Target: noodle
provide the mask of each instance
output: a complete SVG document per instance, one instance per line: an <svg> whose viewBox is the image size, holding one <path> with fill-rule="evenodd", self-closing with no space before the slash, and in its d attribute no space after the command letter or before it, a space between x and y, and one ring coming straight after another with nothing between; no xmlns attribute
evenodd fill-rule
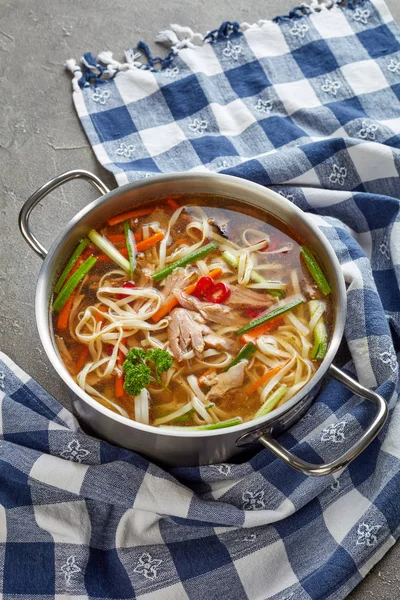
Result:
<svg viewBox="0 0 400 600"><path fill-rule="evenodd" d="M199 198L194 196L190 203L178 202L179 206L157 205L143 217L128 220L132 233L139 234L146 243L136 257L130 274L104 259L93 245L89 246L90 253L100 259L76 288L66 329L58 330L56 314L53 321L59 349L65 364L81 389L111 411L145 425L218 426L219 422L234 418L249 422L275 390L283 384L288 387L278 406L283 405L305 387L319 367L319 359L314 358L319 337L330 330L331 307L330 298L320 294L300 257L298 235L269 216L264 218L260 209L248 215L242 207L226 209L226 198L199 205ZM131 349L135 351L150 374L147 384L133 393L127 389L127 369L133 356ZM283 307L290 302L301 303L271 322L267 319L259 331L253 328L244 336L238 335L241 326ZM117 239L115 251L123 253L123 224L102 227L101 234L106 238L113 236ZM156 371L157 352L172 357L163 371ZM211 239L219 246L191 261L191 254L209 244ZM256 350L241 362L235 359L247 344L254 344ZM171 271L160 281L152 275L164 267ZM173 264L180 259L187 259L183 266ZM280 291L278 297L271 298L274 289ZM79 373L74 370L79 359Z"/></svg>

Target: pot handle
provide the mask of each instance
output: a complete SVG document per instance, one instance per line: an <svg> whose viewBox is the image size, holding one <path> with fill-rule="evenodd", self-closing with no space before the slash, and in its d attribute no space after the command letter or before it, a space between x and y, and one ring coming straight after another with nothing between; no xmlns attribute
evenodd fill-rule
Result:
<svg viewBox="0 0 400 600"><path fill-rule="evenodd" d="M96 175L84 170L70 170L54 178L35 191L24 204L19 215L19 227L22 235L33 250L43 261L46 257L47 251L31 232L29 222L30 215L35 206L51 192L60 186L69 181L76 179L84 179L97 189L102 194L107 194L110 190Z"/></svg>
<svg viewBox="0 0 400 600"><path fill-rule="evenodd" d="M309 463L297 457L289 451L284 448L277 440L267 436L261 432L257 438L262 444L290 466L306 475L319 476L329 475L344 468L360 454L374 439L382 428L386 421L388 414L388 408L385 399L375 392L366 388L354 379L332 364L329 369L329 373L333 378L342 383L349 389L356 394L371 401L375 404L377 409L373 421L363 433L356 443L342 455L330 463L315 464ZM245 437L250 434L245 434L237 440L236 445L247 445Z"/></svg>

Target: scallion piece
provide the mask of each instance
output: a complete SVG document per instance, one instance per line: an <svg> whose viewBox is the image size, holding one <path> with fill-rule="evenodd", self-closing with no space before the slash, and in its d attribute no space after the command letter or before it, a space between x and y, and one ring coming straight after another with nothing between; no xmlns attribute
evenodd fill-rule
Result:
<svg viewBox="0 0 400 600"><path fill-rule="evenodd" d="M88 235L89 239L103 252L113 261L124 270L129 273L130 271L130 264L126 258L120 253L108 239L102 236L96 231L93 228Z"/></svg>
<svg viewBox="0 0 400 600"><path fill-rule="evenodd" d="M58 294L62 287L71 270L74 266L82 253L89 243L89 239L85 238L79 242L79 244L76 248L63 271L60 276L54 288L54 293Z"/></svg>
<svg viewBox="0 0 400 600"><path fill-rule="evenodd" d="M314 328L314 344L311 350L310 354L310 358L318 360L322 360L325 356L327 351L328 345L328 335L326 327L322 315L317 322ZM314 313L320 303L315 300L309 302L309 306L311 317Z"/></svg>
<svg viewBox="0 0 400 600"><path fill-rule="evenodd" d="M56 312L60 311L72 293L79 283L94 265L97 261L97 257L91 256L73 273L69 279L65 284L57 296L53 304L53 310Z"/></svg>
<svg viewBox="0 0 400 600"><path fill-rule="evenodd" d="M238 330L236 332L237 336L247 332L284 313L296 307L304 302L304 298L296 298L270 311L266 314L248 323Z"/></svg>
<svg viewBox="0 0 400 600"><path fill-rule="evenodd" d="M177 268L183 267L196 262L217 249L219 245L215 242L211 242L206 245L190 253L186 256L156 272L152 276L152 280L157 281L161 280L166 277Z"/></svg>
<svg viewBox="0 0 400 600"><path fill-rule="evenodd" d="M130 267L130 276L132 279L136 266L136 245L135 238L131 229L130 228L129 221L124 221L124 229L126 241L126 246L128 251L128 255Z"/></svg>
<svg viewBox="0 0 400 600"><path fill-rule="evenodd" d="M244 346L242 348L234 359L227 365L223 371L223 372L227 372L229 369L237 364L242 360L247 360L253 354L257 351L257 348L251 341Z"/></svg>
<svg viewBox="0 0 400 600"><path fill-rule="evenodd" d="M205 431L212 430L234 426L242 423L242 419L239 417L235 417L230 419L216 423L212 423L198 426L188 426L184 427L178 426L167 426L169 425L160 426L160 428L177 431L177 430L182 431Z"/></svg>
<svg viewBox="0 0 400 600"><path fill-rule="evenodd" d="M221 255L225 262L234 268L238 268L238 258L230 251L224 251ZM256 283L269 283L263 276L253 269L251 272L250 277L251 280ZM281 298L284 293L284 288L280 289L266 289L265 291L271 295L276 297Z"/></svg>
<svg viewBox="0 0 400 600"><path fill-rule="evenodd" d="M310 273L317 284L320 290L324 295L328 295L331 291L331 288L321 268L317 262L314 256L311 252L306 246L301 246L301 253L310 272Z"/></svg>
<svg viewBox="0 0 400 600"><path fill-rule="evenodd" d="M253 419L263 416L267 414L273 410L284 396L286 393L288 388L287 385L282 385L273 393L269 397L255 414L253 417Z"/></svg>

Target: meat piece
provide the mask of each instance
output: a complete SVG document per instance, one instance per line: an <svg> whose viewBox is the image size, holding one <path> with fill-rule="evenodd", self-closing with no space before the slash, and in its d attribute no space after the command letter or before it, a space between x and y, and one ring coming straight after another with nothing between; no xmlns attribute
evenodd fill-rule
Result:
<svg viewBox="0 0 400 600"><path fill-rule="evenodd" d="M249 306L253 308L268 308L273 302L273 297L266 293L261 294L251 289L241 286L230 285L231 294L229 298L226 302L227 305L232 307Z"/></svg>
<svg viewBox="0 0 400 600"><path fill-rule="evenodd" d="M181 306L189 310L197 310L206 320L223 325L236 325L240 326L241 320L232 312L228 306L221 304L203 302L193 296L186 294L180 290L175 290L174 294Z"/></svg>
<svg viewBox="0 0 400 600"><path fill-rule="evenodd" d="M214 334L210 328L208 335L205 336L204 340L207 346L221 350L234 351L236 344L235 340L230 339L225 337Z"/></svg>
<svg viewBox="0 0 400 600"><path fill-rule="evenodd" d="M233 366L227 372L216 375L212 383L212 386L206 397L207 400L211 400L216 399L224 395L228 391L234 388L241 386L243 383L245 367L247 362L241 361Z"/></svg>
<svg viewBox="0 0 400 600"><path fill-rule="evenodd" d="M144 223L149 224L157 222L161 228L167 231L169 219L170 218L167 214L162 208L157 207L144 221Z"/></svg>
<svg viewBox="0 0 400 600"><path fill-rule="evenodd" d="M203 335L207 330L205 325L195 320L195 315L183 308L176 308L171 314L171 319L168 330L168 338L171 350L178 362L186 358L192 349L196 356L200 358L205 346Z"/></svg>
<svg viewBox="0 0 400 600"><path fill-rule="evenodd" d="M75 363L68 349L63 338L57 335L55 335L56 344L60 355L63 362L70 374L75 374Z"/></svg>
<svg viewBox="0 0 400 600"><path fill-rule="evenodd" d="M179 268L174 270L171 274L167 276L162 292L166 301L170 300L174 293L174 290L181 290L186 288L190 279L194 272L193 270Z"/></svg>

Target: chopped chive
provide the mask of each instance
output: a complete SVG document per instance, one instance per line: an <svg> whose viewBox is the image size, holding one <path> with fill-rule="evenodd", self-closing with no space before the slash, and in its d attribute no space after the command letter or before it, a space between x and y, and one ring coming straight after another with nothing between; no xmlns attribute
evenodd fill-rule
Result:
<svg viewBox="0 0 400 600"><path fill-rule="evenodd" d="M263 404L253 417L253 419L263 416L267 414L273 410L286 393L288 388L287 385L281 385Z"/></svg>
<svg viewBox="0 0 400 600"><path fill-rule="evenodd" d="M301 254L303 257L310 272L310 273L317 284L320 290L324 295L328 295L331 291L331 288L322 270L311 251L305 246L301 246Z"/></svg>
<svg viewBox="0 0 400 600"><path fill-rule="evenodd" d="M242 360L247 360L251 355L257 351L257 347L251 342L249 342L240 350L236 357L232 360L230 364L226 366L223 372L227 372L230 368L237 364Z"/></svg>
<svg viewBox="0 0 400 600"><path fill-rule="evenodd" d="M94 265L97 261L96 257L91 256L74 272L70 278L65 284L57 296L53 304L53 310L56 312L60 311L72 293L79 283L88 272Z"/></svg>
<svg viewBox="0 0 400 600"><path fill-rule="evenodd" d="M294 308L305 301L303 298L296 298L275 309L270 311L263 316L251 321L235 332L238 336L249 331L270 320Z"/></svg>
<svg viewBox="0 0 400 600"><path fill-rule="evenodd" d="M126 241L126 246L128 251L128 255L130 267L130 276L132 279L136 266L136 244L134 236L132 231L130 228L129 221L124 221L124 229Z"/></svg>
<svg viewBox="0 0 400 600"><path fill-rule="evenodd" d="M210 243L190 253L186 256L182 258L168 266L156 272L152 276L153 280L156 281L162 280L177 268L183 267L189 264L196 262L217 249L219 245L215 242L210 242Z"/></svg>
<svg viewBox="0 0 400 600"><path fill-rule="evenodd" d="M130 269L130 265L128 261L115 247L106 237L102 236L96 231L93 228L88 234L89 239L113 261L124 270L129 273Z"/></svg>
<svg viewBox="0 0 400 600"><path fill-rule="evenodd" d="M66 266L60 276L54 288L54 292L57 294L61 289L72 268L73 268L77 261L80 256L89 243L89 239L83 238L78 245L69 260Z"/></svg>
<svg viewBox="0 0 400 600"><path fill-rule="evenodd" d="M327 351L328 345L328 336L326 327L322 316L315 325L314 332L314 345L310 353L310 356L312 359L321 360L325 357Z"/></svg>
<svg viewBox="0 0 400 600"><path fill-rule="evenodd" d="M165 426L158 426L161 428L175 431L179 430L180 431L205 431L212 430L234 426L242 423L242 419L239 417L235 417L230 419L216 423L212 423L198 426L188 426L184 427L163 425Z"/></svg>

